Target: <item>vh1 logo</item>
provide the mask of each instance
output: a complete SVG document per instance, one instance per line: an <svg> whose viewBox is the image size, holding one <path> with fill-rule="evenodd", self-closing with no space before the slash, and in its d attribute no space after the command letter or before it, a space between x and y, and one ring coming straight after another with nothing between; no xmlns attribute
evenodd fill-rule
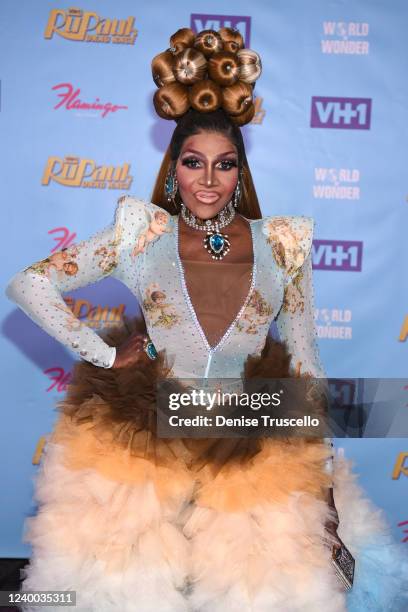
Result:
<svg viewBox="0 0 408 612"><path fill-rule="evenodd" d="M363 243L360 241L321 240L320 240L313 240L313 268L323 270L359 271L362 269L362 257Z"/></svg>
<svg viewBox="0 0 408 612"><path fill-rule="evenodd" d="M249 16L216 15L210 14L191 14L191 19L190 28L196 33L200 32L200 31L209 29L218 31L221 27L227 27L239 30L244 39L246 48L250 48L250 37L251 17Z"/></svg>
<svg viewBox="0 0 408 612"><path fill-rule="evenodd" d="M368 98L321 97L313 96L311 106L311 121L310 126L314 128L356 129L370 129L372 100Z"/></svg>

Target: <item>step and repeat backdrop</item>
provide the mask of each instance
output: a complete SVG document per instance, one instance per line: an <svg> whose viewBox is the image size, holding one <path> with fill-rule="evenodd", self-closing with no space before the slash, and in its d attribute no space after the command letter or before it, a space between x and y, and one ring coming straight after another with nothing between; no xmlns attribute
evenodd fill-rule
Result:
<svg viewBox="0 0 408 612"><path fill-rule="evenodd" d="M0 0L0 121L1 131L2 261L1 332L0 557L29 556L31 550L22 540L23 520L35 511L32 482L57 413L55 407L70 380L74 358L3 295L6 284L16 272L58 250L86 238L111 222L117 199L126 193L148 200L175 123L158 118L151 102L155 89L150 66L153 56L169 47L169 36L183 26L197 31L233 26L243 34L246 45L260 53L264 70L255 87L256 115L243 130L249 161L264 215L308 215L316 220L313 250L316 328L323 362L329 377L372 377L405 378L408 410L408 187L407 154L408 132L408 39L406 32L408 5L404 0L310 0L263 0L226 2L209 0L135 2L131 0L28 1ZM355 472L373 501L384 510L400 546L408 546L408 438L335 440L336 451L353 459ZM139 306L126 287L109 278L64 296L67 304L82 321L97 331L118 323L124 315L136 315Z"/></svg>

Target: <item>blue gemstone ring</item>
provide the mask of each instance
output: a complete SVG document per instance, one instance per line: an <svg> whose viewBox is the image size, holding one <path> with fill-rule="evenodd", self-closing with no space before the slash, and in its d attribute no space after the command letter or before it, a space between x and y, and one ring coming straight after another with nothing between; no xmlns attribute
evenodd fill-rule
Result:
<svg viewBox="0 0 408 612"><path fill-rule="evenodd" d="M144 340L143 350L145 351L149 358L153 360L157 358L157 354L158 355L153 343L152 342L148 336Z"/></svg>

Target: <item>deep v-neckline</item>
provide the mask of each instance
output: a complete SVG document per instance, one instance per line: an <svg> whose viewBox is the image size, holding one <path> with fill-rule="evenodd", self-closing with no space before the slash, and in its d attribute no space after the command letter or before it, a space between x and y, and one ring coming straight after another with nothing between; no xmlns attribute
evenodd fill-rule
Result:
<svg viewBox="0 0 408 612"><path fill-rule="evenodd" d="M227 328L225 332L216 345L211 346L201 325L189 293L186 281L184 266L179 253L179 216L174 217L174 230L175 238L174 242L176 259L177 261L181 285L184 298L191 317L199 333L208 352L212 353L219 349L225 342L243 313L251 298L255 286L257 269L257 254L255 246L255 241L253 228L254 226L253 220L243 217L248 222L250 227L253 261L252 266L250 287L241 307L229 326Z"/></svg>

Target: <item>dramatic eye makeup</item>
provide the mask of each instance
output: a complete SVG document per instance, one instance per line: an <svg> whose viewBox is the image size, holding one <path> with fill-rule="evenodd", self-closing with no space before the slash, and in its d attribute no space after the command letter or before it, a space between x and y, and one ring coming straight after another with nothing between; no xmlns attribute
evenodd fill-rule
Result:
<svg viewBox="0 0 408 612"><path fill-rule="evenodd" d="M235 167L237 167L237 163L235 159L223 159L218 163L223 165L222 169L225 170L229 170Z"/></svg>
<svg viewBox="0 0 408 612"><path fill-rule="evenodd" d="M230 170L235 167L237 167L237 163L236 159L226 158L218 161L215 167L219 167L222 170L226 170L226 171ZM181 160L182 165L187 167L193 169L200 167L201 161L197 157L193 156L187 156Z"/></svg>

